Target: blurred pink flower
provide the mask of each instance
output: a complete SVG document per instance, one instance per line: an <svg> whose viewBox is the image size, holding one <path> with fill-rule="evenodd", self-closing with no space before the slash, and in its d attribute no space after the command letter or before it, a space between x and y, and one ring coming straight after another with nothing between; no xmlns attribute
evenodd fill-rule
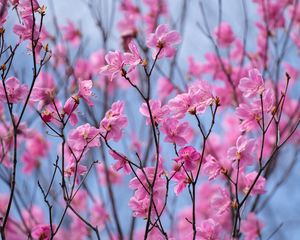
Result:
<svg viewBox="0 0 300 240"><path fill-rule="evenodd" d="M154 60L157 57L159 59L163 57L167 57L171 58L175 55L176 49L173 47L181 42L181 38L179 33L175 31L169 31L169 29L167 25L159 25L156 30L155 33L153 33L149 35L146 43L148 47L154 49L152 56Z"/></svg>

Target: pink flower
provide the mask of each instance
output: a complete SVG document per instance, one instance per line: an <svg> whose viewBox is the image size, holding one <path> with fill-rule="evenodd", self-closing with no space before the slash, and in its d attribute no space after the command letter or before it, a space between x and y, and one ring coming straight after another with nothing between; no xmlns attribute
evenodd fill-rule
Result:
<svg viewBox="0 0 300 240"><path fill-rule="evenodd" d="M174 117L180 119L184 117L186 113L195 114L204 112L207 106L211 105L214 101L214 98L212 94L211 89L207 82L203 81L199 81L193 85L189 87L188 93L179 94L168 102L168 105Z"/></svg>
<svg viewBox="0 0 300 240"><path fill-rule="evenodd" d="M85 148L98 147L100 146L99 136L99 131L97 128L90 126L91 125L87 123L85 124L80 126L75 129L71 130L68 137L68 144L72 149L73 151L82 152Z"/></svg>
<svg viewBox="0 0 300 240"><path fill-rule="evenodd" d="M124 55L124 59L125 63L130 65L128 72L131 72L135 67L143 62L143 60L137 46L133 40L128 44L128 45L130 52L131 53L125 53Z"/></svg>
<svg viewBox="0 0 300 240"><path fill-rule="evenodd" d="M186 188L187 184L191 183L191 180L184 170L181 166L181 164L176 163L175 167L174 165L173 168L175 170L171 171L170 175L171 175L175 174L173 178L174 182L176 182L176 186L174 188L174 192L176 195L177 196Z"/></svg>
<svg viewBox="0 0 300 240"><path fill-rule="evenodd" d="M7 5L5 1L4 3L0 3L1 14L0 17L0 29L3 28L4 23L6 22L7 14Z"/></svg>
<svg viewBox="0 0 300 240"><path fill-rule="evenodd" d="M76 175L76 183L78 183L78 176L80 175L84 175L87 171L87 167L83 165L79 164L78 163L76 168L76 164L75 162L71 162L65 169L65 177L71 178L69 177L75 176L75 172L77 172Z"/></svg>
<svg viewBox="0 0 300 240"><path fill-rule="evenodd" d="M33 228L32 235L33 239L38 240L49 240L51 236L51 230L50 226L45 224L40 224L42 225L38 225L34 230Z"/></svg>
<svg viewBox="0 0 300 240"><path fill-rule="evenodd" d="M119 141L121 138L123 133L123 129L127 126L128 122L126 115L124 113L124 102L122 101L118 101L114 103L113 102L111 109L107 111L104 118L100 123L100 130L102 134L104 134L107 139L108 140L112 139L115 141Z"/></svg>
<svg viewBox="0 0 300 240"><path fill-rule="evenodd" d="M23 17L23 24L18 24L14 25L13 30L15 34L19 36L21 42L22 41L33 38L32 37L32 31L33 23L32 16L30 15L26 17ZM33 36L34 39L38 39L39 34L38 27L39 26L35 25ZM31 6L30 8L30 14L31 12Z"/></svg>
<svg viewBox="0 0 300 240"><path fill-rule="evenodd" d="M39 103L39 106L42 107L44 107L42 106L48 104L54 99L56 92L56 88L52 75L46 72L41 72L38 77L36 81L31 94L30 99L35 102L42 101L42 103Z"/></svg>
<svg viewBox="0 0 300 240"><path fill-rule="evenodd" d="M258 238L263 227L263 223L258 219L254 213L249 213L246 220L242 220L241 223L241 231L245 236L245 240L255 240Z"/></svg>
<svg viewBox="0 0 300 240"><path fill-rule="evenodd" d="M91 223L93 226L97 226L100 231L105 228L105 224L109 219L109 215L106 210L104 205L103 204L100 200L96 200L96 201L91 209Z"/></svg>
<svg viewBox="0 0 300 240"><path fill-rule="evenodd" d="M178 157L174 159L177 163L181 164L183 163L185 168L187 171L191 171L195 170L200 161L201 157L200 153L196 151L197 150L193 147L191 146L187 146L182 148L178 151L179 156Z"/></svg>
<svg viewBox="0 0 300 240"><path fill-rule="evenodd" d="M6 90L9 103L17 103L22 101L23 100L24 100L28 93L28 86L25 84L20 84L20 82L17 78L13 77L10 77L4 82ZM5 90L2 83L1 82L0 89L0 100L4 101L8 100L6 98Z"/></svg>
<svg viewBox="0 0 300 240"><path fill-rule="evenodd" d="M144 217L144 218L148 216L148 211L150 203L150 191L145 189L145 186L148 186L148 182L144 174L145 173L150 183L153 182L155 171L155 167L145 167L143 172L139 169L136 171L138 178L134 178L130 181L129 186L130 188L135 190L134 196L130 199L129 203L129 207L133 210L133 216L138 217ZM166 186L166 182L165 178L160 176L160 171L159 169L153 189L153 201L159 214L161 212L165 200ZM154 209L151 213L151 216L156 216Z"/></svg>
<svg viewBox="0 0 300 240"><path fill-rule="evenodd" d="M74 74L77 79L82 80L87 79L91 79L92 77L92 67L89 60L81 58L77 59L74 69Z"/></svg>
<svg viewBox="0 0 300 240"><path fill-rule="evenodd" d="M243 92L243 96L247 98L250 97L250 98L262 94L265 88L264 87L264 82L262 76L258 70L256 69L250 69L248 73L249 77L245 77L241 79L239 85L239 89Z"/></svg>
<svg viewBox="0 0 300 240"><path fill-rule="evenodd" d="M112 52L110 51L109 53L105 55L105 59L107 63L107 65L103 66L100 71L100 73L102 73L105 75L110 76L110 80L117 79L123 77L124 71L123 67L124 67L125 62L124 55L119 51Z"/></svg>
<svg viewBox="0 0 300 240"><path fill-rule="evenodd" d="M209 180L213 180L214 179L219 175L220 175L223 170L222 166L212 155L208 155L206 158L206 160L203 166L203 172L209 176Z"/></svg>
<svg viewBox="0 0 300 240"><path fill-rule="evenodd" d="M157 58L159 59L163 57L167 57L171 58L175 55L176 49L173 47L181 42L181 38L178 32L174 31L169 31L168 26L166 25L159 25L156 30L155 33L153 33L149 35L146 43L149 48L151 48L155 49L152 55L153 59Z"/></svg>
<svg viewBox="0 0 300 240"><path fill-rule="evenodd" d="M251 186L253 185L255 179L256 179L258 172L257 174L256 170L245 175L244 174L240 174L239 183L239 187L246 195L248 191L249 191ZM263 194L267 191L265 191L265 186L266 180L264 177L260 176L259 177L255 184L250 193L251 196L254 196L258 194Z"/></svg>
<svg viewBox="0 0 300 240"><path fill-rule="evenodd" d="M84 80L79 82L79 87L78 96L86 101L86 102L89 106L93 106L94 104L91 100L90 98L92 94L92 92L91 90L93 86L93 84L92 80Z"/></svg>
<svg viewBox="0 0 300 240"><path fill-rule="evenodd" d="M230 24L226 23L227 22L222 22L220 25L215 28L214 33L218 43L222 47L228 47L235 39L235 37Z"/></svg>
<svg viewBox="0 0 300 240"><path fill-rule="evenodd" d="M244 136L239 136L236 142L236 146L234 147L229 148L227 154L227 158L235 163L237 162L235 161L240 161L240 167L246 166L252 164L254 159L252 154L255 150L256 146L255 141L254 139L248 139Z"/></svg>
<svg viewBox="0 0 300 240"><path fill-rule="evenodd" d="M62 26L63 36L64 40L67 41L71 42L71 43L74 47L79 45L81 38L81 32L77 29L72 21L68 20L67 25L63 27Z"/></svg>
<svg viewBox="0 0 300 240"><path fill-rule="evenodd" d="M23 171L28 174L32 173L32 171L36 169L40 166L40 162L41 158L47 156L49 148L49 144L43 137L40 133L33 131L29 131L31 132L27 133L25 145L25 152L23 153L22 160L24 162L24 166Z"/></svg>
<svg viewBox="0 0 300 240"><path fill-rule="evenodd" d="M199 227L197 227L197 239L202 240L215 240L219 239L218 235L219 233L218 228L218 224L213 219L209 218L209 219L202 221Z"/></svg>
<svg viewBox="0 0 300 240"><path fill-rule="evenodd" d="M161 129L161 131L165 133L166 134L165 141L168 142L176 144L179 146L182 146L190 142L193 136L193 130L190 126L188 122L179 123L178 119L172 118L168 118L163 121L163 123Z"/></svg>
<svg viewBox="0 0 300 240"><path fill-rule="evenodd" d="M260 98L256 98L249 104L242 103L239 106L236 110L236 114L242 121L240 127L242 131L248 131L256 128L261 124L262 118L262 107L261 100ZM266 123L269 118L270 120L271 115L267 115L266 113L271 113L274 108L274 93L272 89L268 89L263 92L263 93L262 97L264 117Z"/></svg>
<svg viewBox="0 0 300 240"><path fill-rule="evenodd" d="M195 77L199 77L203 74L204 66L200 63L195 61L193 56L189 56L191 57L188 57L188 74L191 76Z"/></svg>
<svg viewBox="0 0 300 240"><path fill-rule="evenodd" d="M121 174L117 172L114 168L115 167L110 167L107 169L107 173L111 184L120 184L122 182L122 178ZM104 164L98 164L97 171L98 169L99 175L99 179L100 185L104 185L104 187L107 183L106 176L105 177L106 172Z"/></svg>
<svg viewBox="0 0 300 240"><path fill-rule="evenodd" d="M155 124L161 124L164 119L169 112L169 110L168 106L161 106L161 101L159 100L152 100L152 98L149 102L150 107L152 115L153 120ZM143 103L139 109L140 113L145 116L147 117L147 124L151 124L151 120L150 115L148 109L148 107L146 103Z"/></svg>
<svg viewBox="0 0 300 240"><path fill-rule="evenodd" d="M157 88L159 99L162 101L166 98L173 92L174 88L173 84L172 84L168 78L162 77L158 79Z"/></svg>
<svg viewBox="0 0 300 240"><path fill-rule="evenodd" d="M123 168L125 173L128 174L131 172L131 169L126 157L121 155L121 154L118 153L110 150L109 153L116 161L117 159L117 163L113 164L113 166L112 166L115 171L118 171Z"/></svg>

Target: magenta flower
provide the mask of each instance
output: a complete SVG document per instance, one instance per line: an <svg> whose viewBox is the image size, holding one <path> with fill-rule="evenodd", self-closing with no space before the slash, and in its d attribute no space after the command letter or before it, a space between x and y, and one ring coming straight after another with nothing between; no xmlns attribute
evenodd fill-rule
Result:
<svg viewBox="0 0 300 240"><path fill-rule="evenodd" d="M178 157L174 159L177 163L181 164L183 163L185 168L187 171L191 171L195 170L200 161L201 156L199 152L197 152L195 148L191 146L187 146L182 148L178 151L179 157Z"/></svg>
<svg viewBox="0 0 300 240"><path fill-rule="evenodd" d="M236 161L240 161L240 167L247 166L252 164L254 159L252 154L255 150L256 146L255 141L254 139L248 139L244 136L239 136L236 142L236 146L234 147L229 148L227 154L227 158L236 164Z"/></svg>
<svg viewBox="0 0 300 240"><path fill-rule="evenodd" d="M250 97L250 98L262 94L265 89L264 84L264 82L262 76L258 70L256 69L251 69L250 71L249 69L248 76L250 77L245 77L241 79L239 85L239 89L243 92L243 96L247 98Z"/></svg>
<svg viewBox="0 0 300 240"><path fill-rule="evenodd" d="M163 57L167 57L171 58L175 55L176 49L173 47L181 42L181 38L179 33L175 31L169 31L169 29L167 25L159 25L156 30L155 33L153 33L149 35L146 43L148 47L154 49L152 56L154 60L157 57L159 59Z"/></svg>
<svg viewBox="0 0 300 240"><path fill-rule="evenodd" d="M41 224L37 226L33 230L31 234L33 238L33 239L38 240L50 240L51 234L51 230L49 225L43 224Z"/></svg>
<svg viewBox="0 0 300 240"><path fill-rule="evenodd" d="M110 51L109 53L105 55L105 59L107 63L108 64L104 66L100 69L100 73L102 73L105 75L110 76L110 80L117 79L123 77L124 71L123 66L124 68L125 60L124 55L119 51L112 52Z"/></svg>
<svg viewBox="0 0 300 240"><path fill-rule="evenodd" d="M9 103L17 103L22 101L23 100L24 100L28 93L28 86L25 84L20 84L20 81L16 78L14 77L10 77L4 82L8 99ZM1 84L0 87L0 100L3 101L7 101L4 86L3 88L3 84Z"/></svg>
<svg viewBox="0 0 300 240"><path fill-rule="evenodd" d="M245 240L255 240L258 238L263 227L263 223L257 218L255 214L251 212L252 213L249 213L246 220L242 220L241 223L241 231L245 236Z"/></svg>
<svg viewBox="0 0 300 240"><path fill-rule="evenodd" d="M226 23L227 22L222 22L220 25L215 28L214 33L217 40L217 43L221 45L219 46L225 47L229 47L229 46L235 39L235 37L230 24Z"/></svg>
<svg viewBox="0 0 300 240"><path fill-rule="evenodd" d="M165 141L168 142L176 144L179 146L182 146L190 142L193 137L193 130L190 126L188 122L179 123L178 119L172 118L166 118L163 122L161 129L161 131L165 133L166 134Z"/></svg>
<svg viewBox="0 0 300 240"><path fill-rule="evenodd" d="M113 102L111 109L107 111L104 118L100 123L100 131L107 139L108 140L112 139L115 141L119 141L121 138L123 133L123 129L127 126L128 122L126 115L124 113L124 102L122 101L118 101L114 103Z"/></svg>
<svg viewBox="0 0 300 240"><path fill-rule="evenodd" d="M169 110L168 106L161 106L161 101L159 100L152 100L152 98L149 102L150 107L154 123L156 124L160 124L164 120L166 116L169 112ZM147 120L147 124L151 124L150 114L146 103L143 103L139 109L140 113L145 116L146 116Z"/></svg>

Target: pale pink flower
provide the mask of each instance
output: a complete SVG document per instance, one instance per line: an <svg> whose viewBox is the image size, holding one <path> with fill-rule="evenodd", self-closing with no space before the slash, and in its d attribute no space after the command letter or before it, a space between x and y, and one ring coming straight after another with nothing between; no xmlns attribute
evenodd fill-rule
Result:
<svg viewBox="0 0 300 240"><path fill-rule="evenodd" d="M85 124L80 126L75 129L71 130L68 137L68 144L72 149L74 151L80 152L87 148L95 147L99 147L100 143L99 138L100 138L99 131L98 129L94 127L87 123Z"/></svg>
<svg viewBox="0 0 300 240"><path fill-rule="evenodd" d="M117 163L113 164L112 167L115 171L119 171L120 169L124 169L124 171L127 175L128 174L132 171L131 170L130 166L126 157L118 153L111 150L110 149L109 153L116 161L117 159Z"/></svg>
<svg viewBox="0 0 300 240"><path fill-rule="evenodd" d="M87 167L78 163L77 165L77 167L75 162L71 162L68 166L66 166L65 170L64 174L65 172L65 177L71 178L69 177L75 176L75 171L76 173L76 183L78 183L78 179L79 175L84 175L87 171Z"/></svg>
<svg viewBox="0 0 300 240"><path fill-rule="evenodd" d="M32 131L27 134L26 138L25 147L25 151L22 156L22 160L24 164L23 171L24 173L28 174L32 173L33 170L37 169L40 165L40 160L47 155L49 148L49 144L41 134L37 132L33 131Z"/></svg>
<svg viewBox="0 0 300 240"><path fill-rule="evenodd" d="M189 76L198 77L200 77L203 73L204 68L203 64L200 63L195 61L193 56L189 56L188 59L188 72Z"/></svg>
<svg viewBox="0 0 300 240"><path fill-rule="evenodd" d="M178 157L174 159L177 163L181 164L183 163L185 168L187 171L191 171L195 170L200 161L201 157L200 153L198 152L197 152L195 148L191 146L187 146L182 148L178 151Z"/></svg>
<svg viewBox="0 0 300 240"><path fill-rule="evenodd" d="M265 89L264 85L264 81L261 74L260 73L257 69L251 69L250 71L249 69L248 76L250 77L245 77L241 79L238 88L243 92L243 96L247 98L255 97L256 96L262 94Z"/></svg>
<svg viewBox="0 0 300 240"><path fill-rule="evenodd" d="M209 176L209 180L213 180L214 179L218 176L220 175L223 170L222 166L219 161L215 159L212 155L208 155L204 164L203 165L203 172Z"/></svg>
<svg viewBox="0 0 300 240"><path fill-rule="evenodd" d="M219 187L218 191L212 196L210 200L212 208L214 208L215 211L216 209L216 217L219 218L221 214L222 215L226 215L223 213L227 212L230 212L231 206L231 199L227 189L225 188Z"/></svg>
<svg viewBox="0 0 300 240"><path fill-rule="evenodd" d="M241 173L239 179L239 187L246 195L250 188L253 184L258 174L256 171L254 171L247 174ZM264 177L260 176L259 177L255 184L250 193L251 196L254 196L259 194L263 194L266 192L265 189L266 180Z"/></svg>
<svg viewBox="0 0 300 240"><path fill-rule="evenodd" d="M124 72L125 70L123 69L125 62L124 55L119 51L112 52L110 51L109 53L105 55L105 58L107 65L103 66L100 70L100 73L102 73L105 75L110 76L110 80L117 79L123 77Z"/></svg>
<svg viewBox="0 0 300 240"><path fill-rule="evenodd" d="M81 38L81 33L79 29L77 29L75 25L72 21L68 20L67 23L67 25L62 27L63 35L63 39L66 41L70 42L74 47L79 45Z"/></svg>
<svg viewBox="0 0 300 240"><path fill-rule="evenodd" d="M135 177L130 181L129 186L130 188L135 190L134 196L130 199L129 203L129 207L133 210L133 216L138 217L147 217L150 203L150 194L149 190L145 190L144 186L148 186L148 183L144 174L145 173L150 183L152 182L155 174L155 167L145 167L143 173L141 170L137 170L137 175L139 179ZM166 187L166 179L160 176L161 174L161 170L159 170L156 176L156 180L153 189L153 201L157 209L159 214L162 210L165 199ZM151 211L151 215L155 216L155 211Z"/></svg>
<svg viewBox="0 0 300 240"><path fill-rule="evenodd" d="M14 33L19 36L20 40L20 42L32 38L32 32L33 22L32 17L31 15L27 17L23 17L23 24L18 24L14 25L13 30ZM33 36L34 39L38 39L39 33L37 26L36 24L33 35ZM30 9L30 14L31 12L31 7Z"/></svg>
<svg viewBox="0 0 300 240"><path fill-rule="evenodd" d="M82 80L87 79L91 79L92 77L92 65L91 65L89 60L81 58L78 58L76 62L74 68L74 74L76 78L77 79Z"/></svg>
<svg viewBox="0 0 300 240"><path fill-rule="evenodd" d="M113 184L120 184L122 182L122 178L121 174L114 169L114 167L109 167L107 170L110 183ZM105 186L107 183L106 177L105 174L105 168L104 164L98 164L98 165L97 169L99 173L99 180L100 184Z"/></svg>
<svg viewBox="0 0 300 240"><path fill-rule="evenodd" d="M78 96L86 101L86 102L89 106L93 106L95 104L91 101L90 97L92 96L92 92L91 90L93 86L93 84L92 80L83 80L79 82L79 87Z"/></svg>
<svg viewBox="0 0 300 240"><path fill-rule="evenodd" d="M137 46L133 40L128 44L128 47L130 51L130 53L128 53L128 52L124 54L124 62L130 66L128 70L128 72L131 72L135 67L143 62L143 60Z"/></svg>
<svg viewBox="0 0 300 240"><path fill-rule="evenodd" d="M53 49L53 53L51 59L53 63L54 66L57 67L62 65L66 62L67 58L67 51L66 47L62 44L56 44Z"/></svg>
<svg viewBox="0 0 300 240"><path fill-rule="evenodd" d="M203 113L206 109L206 107L210 105L214 102L214 98L209 84L207 82L198 80L195 84L194 84L189 87L188 93L185 93L179 94L168 102L168 105L174 117L180 119L184 117L186 113L195 114L199 113Z"/></svg>
<svg viewBox="0 0 300 240"><path fill-rule="evenodd" d="M97 226L100 231L105 228L105 224L109 219L109 215L106 210L105 207L101 201L102 200L96 200L96 202L94 202L92 207L91 210L91 223L93 226Z"/></svg>
<svg viewBox="0 0 300 240"><path fill-rule="evenodd" d="M160 77L158 80L157 87L158 95L160 100L163 101L165 99L173 92L174 88L173 84L172 84L168 78L164 77Z"/></svg>
<svg viewBox="0 0 300 240"><path fill-rule="evenodd" d="M236 146L234 147L229 148L227 154L227 158L236 164L236 161L240 161L240 167L251 165L253 162L254 158L252 153L254 153L256 148L255 139L249 139L244 136L239 136L236 142Z"/></svg>
<svg viewBox="0 0 300 240"><path fill-rule="evenodd" d="M179 146L183 146L192 140L193 136L193 130L190 126L188 122L186 122L180 123L177 119L173 118L166 118L163 122L162 126L161 127L161 131L165 133L166 135L165 139L164 140L171 143L176 144Z"/></svg>
<svg viewBox="0 0 300 240"><path fill-rule="evenodd" d="M219 235L218 224L212 219L210 218L201 222L199 227L197 227L197 239L202 240L215 240L219 239Z"/></svg>
<svg viewBox="0 0 300 240"><path fill-rule="evenodd" d="M170 172L170 175L174 177L171 179L175 182L176 182L176 186L174 188L174 192L176 195L177 196L186 188L187 184L191 183L191 180L184 170L182 166L181 168L181 164L176 163L173 167L174 170ZM174 173L174 176L173 175Z"/></svg>
<svg viewBox="0 0 300 240"><path fill-rule="evenodd" d="M17 103L22 101L23 100L24 100L28 93L28 86L25 84L20 84L20 82L17 78L13 77L9 77L4 83L9 103ZM4 101L8 100L6 98L5 90L2 83L1 82L0 89L0 100Z"/></svg>
<svg viewBox="0 0 300 240"><path fill-rule="evenodd" d="M107 138L107 140L113 139L115 141L119 141L121 138L123 134L123 129L127 126L128 122L126 115L124 113L124 102L122 101L118 101L114 103L113 103L110 110L107 111L104 118L100 123L100 130L103 135Z"/></svg>
<svg viewBox="0 0 300 240"><path fill-rule="evenodd" d="M232 43L234 42L235 38L232 28L230 24L225 22L222 22L220 25L215 28L214 33L217 40L217 43L220 44L221 47L227 47Z"/></svg>
<svg viewBox="0 0 300 240"><path fill-rule="evenodd" d="M249 131L253 129L255 129L259 127L259 123L261 119L261 110L251 104L249 104L241 103L237 109L236 107L236 114L238 118L242 120L240 127L241 131Z"/></svg>
<svg viewBox="0 0 300 240"><path fill-rule="evenodd" d="M41 101L39 104L40 107L42 107L47 104L48 104L54 99L56 92L56 87L54 82L53 77L50 73L45 72L41 72L38 77L33 88L30 98L31 101L37 102Z"/></svg>
<svg viewBox="0 0 300 240"><path fill-rule="evenodd" d="M245 240L256 240L259 236L263 227L263 223L257 218L255 214L251 212L252 213L249 213L246 220L242 220L241 223L241 231L245 236Z"/></svg>
<svg viewBox="0 0 300 240"><path fill-rule="evenodd" d="M153 120L155 124L159 124L162 123L162 122L169 112L169 110L168 106L161 106L161 101L159 100L152 100L152 98L149 102L150 107L152 115ZM139 109L140 113L145 116L146 116L147 120L147 124L151 124L151 120L150 115L147 104L145 103L143 103Z"/></svg>
<svg viewBox="0 0 300 240"><path fill-rule="evenodd" d="M177 50L173 47L181 42L181 38L179 33L175 31L169 31L169 29L167 25L159 25L156 30L155 33L153 33L149 35L146 43L149 48L153 48L154 50L152 56L154 60L157 57L159 59L163 57L169 57L169 58L174 56Z"/></svg>

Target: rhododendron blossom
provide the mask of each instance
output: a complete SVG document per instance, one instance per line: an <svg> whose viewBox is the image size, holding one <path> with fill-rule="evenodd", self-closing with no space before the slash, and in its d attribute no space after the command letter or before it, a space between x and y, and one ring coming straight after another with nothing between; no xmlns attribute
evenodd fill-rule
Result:
<svg viewBox="0 0 300 240"><path fill-rule="evenodd" d="M152 54L153 59L157 58L159 59L163 57L173 57L175 54L176 50L173 46L179 44L181 40L181 38L178 32L174 31L169 31L169 29L167 25L159 25L155 31L155 33L150 34L148 37L147 41L147 45L149 48L153 48L154 50Z"/></svg>
<svg viewBox="0 0 300 240"><path fill-rule="evenodd" d="M291 221L297 220L300 194L296 189L298 180L300 132L299 64L300 40L300 2L291 0L213 1L127 0L74 1L0 0L0 240L34 239L39 240L65 239L80 240L90 239L129 240L133 239L156 240L225 240L298 239L300 231Z"/></svg>

